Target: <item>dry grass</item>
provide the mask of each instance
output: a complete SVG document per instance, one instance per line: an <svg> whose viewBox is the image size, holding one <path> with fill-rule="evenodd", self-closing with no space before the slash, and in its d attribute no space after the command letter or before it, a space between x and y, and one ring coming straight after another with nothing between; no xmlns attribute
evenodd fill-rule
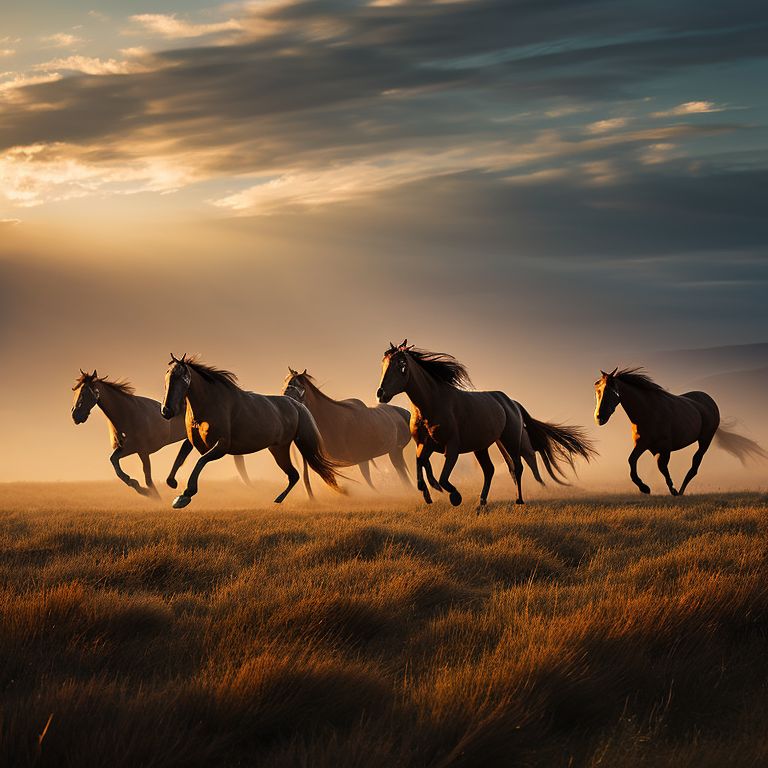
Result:
<svg viewBox="0 0 768 768"><path fill-rule="evenodd" d="M300 501L279 510L249 508L247 491L223 500L179 511L154 506L112 487L51 485L0 487L0 765L67 768L163 766L277 766L389 768L393 766L743 766L768 764L768 541L764 495L707 495L680 500L632 497L539 501L521 509L499 504L479 518L466 506L455 510L440 502L428 510L414 503L337 501L312 508Z"/></svg>

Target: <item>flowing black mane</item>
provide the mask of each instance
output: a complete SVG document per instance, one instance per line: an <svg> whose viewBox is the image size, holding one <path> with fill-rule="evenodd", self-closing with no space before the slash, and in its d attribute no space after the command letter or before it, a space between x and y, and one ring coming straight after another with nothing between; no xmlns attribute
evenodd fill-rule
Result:
<svg viewBox="0 0 768 768"><path fill-rule="evenodd" d="M205 379L211 382L217 382L233 388L240 389L237 380L237 375L230 371L205 364L198 360L194 359L183 359L183 363L187 365L198 373Z"/></svg>
<svg viewBox="0 0 768 768"><path fill-rule="evenodd" d="M620 370L613 374L613 378L641 389L655 391L667 391L663 387L651 379L644 371L641 367L633 367Z"/></svg>
<svg viewBox="0 0 768 768"><path fill-rule="evenodd" d="M105 385L123 394L132 395L135 393L134 387L126 380L111 380L106 376L99 377L92 374L82 373L76 380L73 389L74 391L85 384L92 384L97 382Z"/></svg>
<svg viewBox="0 0 768 768"><path fill-rule="evenodd" d="M443 383L462 389L472 388L472 383L466 367L451 355L444 353L438 353L416 348L408 348L403 351L422 367L431 377ZM388 354L393 355L394 351L389 349Z"/></svg>

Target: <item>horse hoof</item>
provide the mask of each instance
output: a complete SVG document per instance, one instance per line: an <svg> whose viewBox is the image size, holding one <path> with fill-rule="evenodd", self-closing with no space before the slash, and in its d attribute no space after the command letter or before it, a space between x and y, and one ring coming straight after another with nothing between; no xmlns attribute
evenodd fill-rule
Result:
<svg viewBox="0 0 768 768"><path fill-rule="evenodd" d="M186 507L191 501L191 497L183 495L180 495L175 498L172 504L172 508L178 509Z"/></svg>
<svg viewBox="0 0 768 768"><path fill-rule="evenodd" d="M651 490L649 486L648 486L644 484L639 486L639 490L644 494L650 494Z"/></svg>
<svg viewBox="0 0 768 768"><path fill-rule="evenodd" d="M178 487L178 481L174 478L167 478L166 483L170 488L175 489Z"/></svg>
<svg viewBox="0 0 768 768"><path fill-rule="evenodd" d="M450 503L454 506L459 506L462 502L462 498L461 494L457 491L451 491L449 497Z"/></svg>
<svg viewBox="0 0 768 768"><path fill-rule="evenodd" d="M675 497L679 495L677 490L675 488L671 488L670 491L671 495L674 497Z"/></svg>
<svg viewBox="0 0 768 768"><path fill-rule="evenodd" d="M427 504L432 504L433 502L431 497L426 491L423 495L424 502Z"/></svg>
<svg viewBox="0 0 768 768"><path fill-rule="evenodd" d="M516 499L515 504L518 505L522 505L525 503L523 499Z"/></svg>

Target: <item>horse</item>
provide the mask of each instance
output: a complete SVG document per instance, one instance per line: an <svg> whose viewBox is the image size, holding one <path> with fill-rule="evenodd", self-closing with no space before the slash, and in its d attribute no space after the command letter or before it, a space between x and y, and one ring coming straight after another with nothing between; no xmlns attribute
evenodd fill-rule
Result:
<svg viewBox="0 0 768 768"><path fill-rule="evenodd" d="M72 388L75 393L71 413L75 425L86 422L94 406L98 404L107 420L112 450L110 460L118 478L142 495L159 499L159 494L152 481L150 455L167 445L184 440L166 482L172 488L177 488L176 473L193 446L186 441L186 430L183 415L168 421L161 416L159 402L149 398L135 395L133 387L126 381L115 381L99 376L96 370L89 374L80 369L80 375ZM146 488L142 488L139 483L122 470L119 460L133 454L139 454L145 477ZM251 485L242 456L234 456L235 463L239 473L246 485Z"/></svg>
<svg viewBox="0 0 768 768"><path fill-rule="evenodd" d="M703 458L712 442L744 463L747 458L768 458L768 454L754 441L721 427L719 408L713 398L705 392L695 391L674 395L655 382L640 368L613 369L609 374L601 370L601 376L595 383L596 404L594 418L599 427L605 425L620 403L631 422L634 446L629 456L630 477L642 493L650 494L650 487L642 481L637 472L637 461L646 450L657 457L657 465L672 496L683 495L690 482L697 474ZM691 466L679 490L675 489L668 467L671 453L693 444L698 443Z"/></svg>
<svg viewBox="0 0 768 768"><path fill-rule="evenodd" d="M564 485L555 473L565 476L560 462L565 461L573 468L577 455L589 461L596 453L580 428L551 424L533 419L523 406L500 391L469 391L471 381L465 366L449 354L431 352L408 345L406 340L396 348L391 342L382 359L382 376L377 395L380 402L387 403L398 393L405 392L412 402L411 431L417 446L417 485L426 503L431 503L431 496L422 476L425 462L434 451L445 454L445 462L438 481L440 487L449 492L450 503L457 507L462 501L462 495L450 481L450 475L460 454L473 452L485 476L477 511L485 505L495 468L487 450L494 444L498 446L517 485L517 504L523 504L522 485L523 460L527 463L537 481L543 483L537 464L536 453L540 455L550 478Z"/></svg>
<svg viewBox="0 0 768 768"><path fill-rule="evenodd" d="M382 455L388 455L403 485L411 488L403 454L403 450L410 441L410 411L396 406L380 404L376 407L370 407L358 399L335 400L324 393L306 369L301 373L289 367L289 373L284 382L283 393L304 404L313 416L322 436L327 454L341 466L357 465L366 483L375 490L370 473L369 462ZM313 498L306 461L304 461L303 472L304 483L309 499Z"/></svg>
<svg viewBox="0 0 768 768"><path fill-rule="evenodd" d="M288 478L288 486L274 499L275 503L281 503L298 481L299 476L290 459L290 443L295 443L304 459L329 487L341 493L337 482L336 463L326 455L318 428L309 410L301 403L285 395L268 396L246 391L239 387L235 373L204 364L195 358L177 358L172 355L165 377L165 391L160 411L163 418L171 420L182 412L182 406L186 402L184 418L187 439L201 454L188 479L186 489L173 502L174 509L187 506L198 490L198 477L207 464L228 454L241 455L268 449Z"/></svg>

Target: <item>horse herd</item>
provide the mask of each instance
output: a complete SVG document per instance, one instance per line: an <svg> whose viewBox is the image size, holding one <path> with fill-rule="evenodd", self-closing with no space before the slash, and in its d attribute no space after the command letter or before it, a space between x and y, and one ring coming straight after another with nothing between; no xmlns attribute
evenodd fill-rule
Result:
<svg viewBox="0 0 768 768"><path fill-rule="evenodd" d="M416 481L426 503L432 502L429 488L447 492L452 505L460 504L463 497L449 479L460 453L474 453L484 475L479 505L485 506L495 468L488 451L495 443L517 485L517 504L523 504L522 477L526 463L537 481L542 483L537 456L552 480L565 485L565 464L573 469L577 458L590 461L597 453L582 429L535 420L522 405L500 391L474 391L466 368L451 355L417 349L405 341L399 345L390 344L383 357L377 407L370 407L356 399L337 401L323 393L310 374L290 369L281 395L261 395L241 389L234 374L191 358L170 356L162 403L135 394L129 384L82 371L74 386L73 422L84 423L97 403L108 420L112 449L110 460L119 478L142 495L160 497L152 481L150 455L166 445L183 441L166 481L171 488L177 488L176 474L194 447L201 454L188 478L186 489L173 501L173 508L186 507L197 492L199 475L207 464L230 453L244 482L250 484L242 455L268 449L289 480L274 502L281 503L300 478L289 451L294 443L303 458L303 477L308 496L312 498L309 467L332 489L343 492L338 483L339 469L356 465L371 488L370 461L387 454L404 486L412 488L402 452L412 438L416 445ZM721 427L718 407L710 396L700 391L673 396L638 369L612 370L595 382L597 425L605 424L620 403L632 424L634 447L629 457L630 477L643 494L651 491L637 474L637 460L647 450L654 455L672 496L682 494L698 470L703 456L713 441L741 460L768 455L756 442ZM670 452L698 443L689 472L677 491L668 472ZM122 470L120 459L137 453L142 463L146 488ZM430 458L435 451L446 457L438 479L433 473ZM389 404L393 397L404 392L411 401L411 411Z"/></svg>

